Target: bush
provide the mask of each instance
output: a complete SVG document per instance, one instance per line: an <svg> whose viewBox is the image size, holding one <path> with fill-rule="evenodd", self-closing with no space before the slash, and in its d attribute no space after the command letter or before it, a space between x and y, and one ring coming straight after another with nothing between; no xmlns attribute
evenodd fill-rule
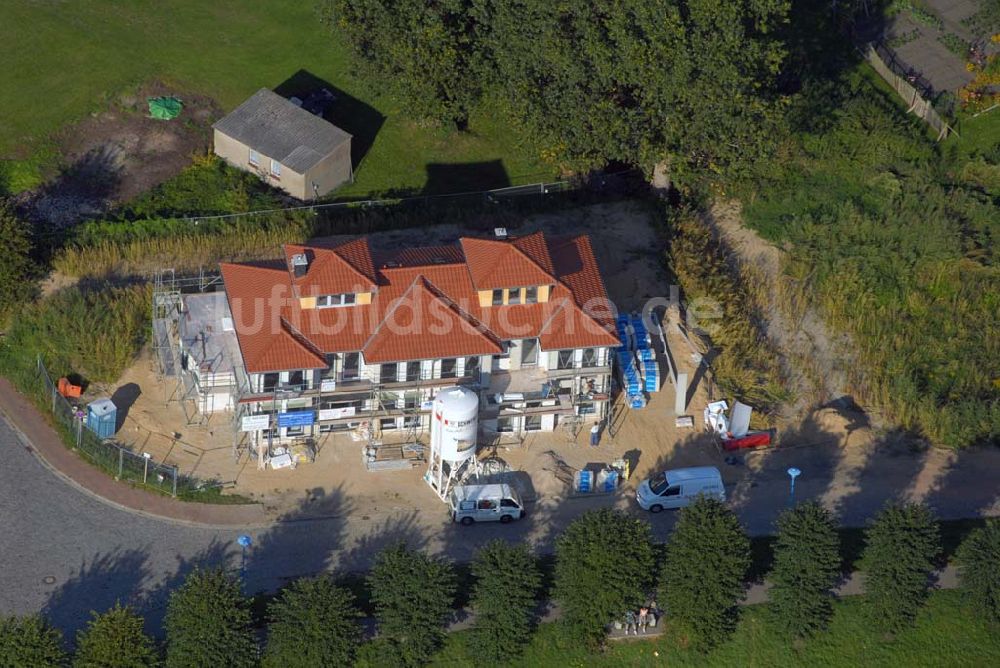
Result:
<svg viewBox="0 0 1000 668"><path fill-rule="evenodd" d="M403 542L383 550L377 557L368 579L379 630L379 653L382 658L391 657L393 663L400 663L406 666L416 666L425 663L444 641L445 627L452 610L456 589L454 572L449 564L420 552L410 550Z"/></svg>
<svg viewBox="0 0 1000 668"><path fill-rule="evenodd" d="M472 638L471 647L480 663L486 665L494 665L515 657L529 640L541 578L535 559L524 544L512 545L500 539L487 544L478 553L472 565L472 572L476 579L472 594L472 605L476 618L471 634Z"/></svg>
<svg viewBox="0 0 1000 668"><path fill-rule="evenodd" d="M248 601L241 593L239 582L220 569L208 570L196 570L187 577L183 585L171 594L167 608L164 625L167 643L166 664L167 668L201 668L207 666L223 666L231 668L250 667L256 664L258 649Z"/></svg>
<svg viewBox="0 0 1000 668"><path fill-rule="evenodd" d="M768 594L771 610L778 626L795 635L805 636L825 627L831 618L833 597L831 590L836 583L840 570L839 537L836 525L830 513L815 501L810 501L785 512L779 518L777 524L778 531L774 551L774 568L769 577L773 585Z"/></svg>
<svg viewBox="0 0 1000 668"><path fill-rule="evenodd" d="M62 633L49 625L39 614L25 617L9 616L0 616L0 666L15 668L59 668L66 664L67 657L62 647Z"/></svg>
<svg viewBox="0 0 1000 668"><path fill-rule="evenodd" d="M31 298L37 289L33 279L37 270L31 258L32 246L28 224L18 219L10 205L5 200L0 200L0 276L0 315L4 314L16 305Z"/></svg>
<svg viewBox="0 0 1000 668"><path fill-rule="evenodd" d="M159 659L153 641L143 630L144 620L129 608L117 604L114 608L102 614L94 613L86 629L79 631L77 638L77 646L73 659L73 668L140 668L158 665Z"/></svg>
<svg viewBox="0 0 1000 668"><path fill-rule="evenodd" d="M925 506L917 504L889 504L875 519L866 531L866 546L862 556L862 567L865 573L866 602L872 623L887 632L895 632L911 624L925 601L929 586L929 578L940 550L939 531L930 510Z"/></svg>
<svg viewBox="0 0 1000 668"><path fill-rule="evenodd" d="M621 511L608 507L586 513L569 525L556 541L556 557L554 595L562 610L565 623L587 641L595 644L603 638L608 624L623 617L625 612L644 603L653 579L654 560L650 526L646 521L635 519Z"/></svg>
<svg viewBox="0 0 1000 668"><path fill-rule="evenodd" d="M680 511L678 519L666 548L666 562L662 572L661 593L668 616L689 633L691 645L700 650L707 650L724 640L734 629L737 619L737 606L744 593L744 579L751 561L749 540L734 513L719 500L702 496Z"/></svg>
<svg viewBox="0 0 1000 668"><path fill-rule="evenodd" d="M961 545L957 554L961 587L978 616L1000 624L1000 520L988 519L984 527L973 530Z"/></svg>
<svg viewBox="0 0 1000 668"><path fill-rule="evenodd" d="M329 577L325 576L299 579L283 591L268 607L269 622L267 647L263 659L263 666L273 668L323 666L347 666L353 663L355 652L361 637L361 629L358 622L359 613L354 604L354 597L349 591L335 585Z"/></svg>

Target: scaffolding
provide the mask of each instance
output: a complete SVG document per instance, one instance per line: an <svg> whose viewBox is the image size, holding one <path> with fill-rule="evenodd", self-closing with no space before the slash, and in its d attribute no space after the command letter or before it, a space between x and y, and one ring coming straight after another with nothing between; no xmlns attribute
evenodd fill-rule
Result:
<svg viewBox="0 0 1000 668"><path fill-rule="evenodd" d="M184 359L180 357L180 329L181 319L185 314L184 294L205 293L221 282L221 275L200 270L196 276L178 276L174 268L165 268L154 273L152 277L152 301L151 316L155 369L158 381L164 389L164 403L179 402L185 414L187 426L206 424L207 418L199 405L206 391L201 387L197 376L185 368ZM172 386L168 379L174 379Z"/></svg>

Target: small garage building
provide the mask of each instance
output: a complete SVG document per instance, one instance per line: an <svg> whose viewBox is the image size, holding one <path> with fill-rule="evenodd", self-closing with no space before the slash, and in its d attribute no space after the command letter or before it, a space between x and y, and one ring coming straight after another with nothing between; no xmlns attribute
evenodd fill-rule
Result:
<svg viewBox="0 0 1000 668"><path fill-rule="evenodd" d="M351 135L320 117L309 112L270 90L261 89L232 112L214 124L214 152L230 164L258 175L265 181L299 199L310 200L324 195L353 178L351 159Z"/></svg>

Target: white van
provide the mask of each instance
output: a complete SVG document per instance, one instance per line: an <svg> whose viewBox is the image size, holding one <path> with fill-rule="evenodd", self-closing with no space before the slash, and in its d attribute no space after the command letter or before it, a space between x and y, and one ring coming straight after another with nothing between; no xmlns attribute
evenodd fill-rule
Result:
<svg viewBox="0 0 1000 668"><path fill-rule="evenodd" d="M524 506L517 492L506 484L489 484L460 486L454 488L450 496L450 503L453 521L468 525L478 522L498 521L504 524L524 517Z"/></svg>
<svg viewBox="0 0 1000 668"><path fill-rule="evenodd" d="M716 467L693 467L665 471L641 483L636 494L636 500L641 508L657 513L664 509L674 509L686 506L701 493L725 502L725 493L720 472Z"/></svg>

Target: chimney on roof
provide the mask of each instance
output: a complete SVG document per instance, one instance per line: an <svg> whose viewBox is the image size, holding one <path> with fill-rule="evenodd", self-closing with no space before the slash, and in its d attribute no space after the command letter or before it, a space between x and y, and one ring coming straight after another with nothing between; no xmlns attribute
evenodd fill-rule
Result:
<svg viewBox="0 0 1000 668"><path fill-rule="evenodd" d="M496 227L494 230L495 237L499 239L505 239L508 237L508 233L506 227Z"/></svg>
<svg viewBox="0 0 1000 668"><path fill-rule="evenodd" d="M308 269L308 259L304 253L292 255L291 261L293 272L295 278L300 278L304 276Z"/></svg>

